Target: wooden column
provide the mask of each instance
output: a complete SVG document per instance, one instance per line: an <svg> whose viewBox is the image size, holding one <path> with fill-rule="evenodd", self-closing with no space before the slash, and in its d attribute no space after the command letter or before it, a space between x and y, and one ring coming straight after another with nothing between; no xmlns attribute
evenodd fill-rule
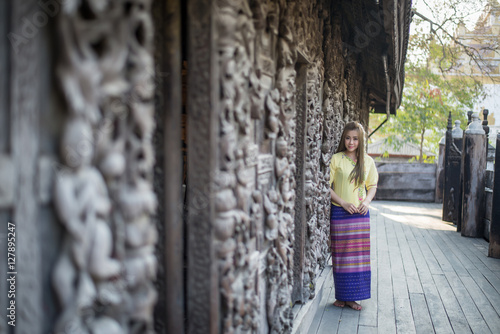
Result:
<svg viewBox="0 0 500 334"><path fill-rule="evenodd" d="M445 147L446 149L445 141L446 143L445 137L442 137L439 143L439 151L438 162L436 170L436 181L435 198L435 202L438 203L442 203L443 201L444 178L444 165Z"/></svg>
<svg viewBox="0 0 500 334"><path fill-rule="evenodd" d="M486 137L480 121L477 114L474 113L472 121L465 132L464 141L463 176L463 194L461 232L462 236L471 237L480 237L483 235L484 225L481 209L483 208L484 186L484 178L486 166L486 162L485 143Z"/></svg>
<svg viewBox="0 0 500 334"><path fill-rule="evenodd" d="M493 193L492 216L490 228L489 241L489 247L488 256L496 258L500 258L500 133L497 134L496 145L494 183Z"/></svg>
<svg viewBox="0 0 500 334"><path fill-rule="evenodd" d="M473 113L472 111L468 111L467 114L468 120L467 127L472 121L472 117Z"/></svg>
<svg viewBox="0 0 500 334"><path fill-rule="evenodd" d="M303 288L305 251L306 229L305 181L305 145L304 138L306 130L307 117L307 65L303 64L297 64L296 68L297 74L297 90L296 109L297 113L296 120L296 136L297 140L296 161L296 187L295 210L295 223L294 232L295 236L294 251L294 259L292 301L293 303L298 302L304 303Z"/></svg>
<svg viewBox="0 0 500 334"><path fill-rule="evenodd" d="M445 135L444 164L444 177L445 179L444 184L443 205L442 220L450 222L452 221L453 201L450 201L450 177L451 173L450 166L450 148L453 142L452 135L452 123L451 112L449 112L448 122L447 126L447 130Z"/></svg>
<svg viewBox="0 0 500 334"><path fill-rule="evenodd" d="M460 179L463 138L463 132L460 127L460 120L455 121L455 127L450 132L446 134L445 163L445 182L443 194L443 220L457 224L461 209L461 183ZM449 124L451 124L451 114L450 112L449 120Z"/></svg>
<svg viewBox="0 0 500 334"><path fill-rule="evenodd" d="M213 242L213 223L215 219L215 197L214 182L217 165L218 109L219 85L215 43L214 12L215 5L213 0L194 0L188 2L188 82L187 105L188 160L187 183L187 280L187 334L215 334L220 332L220 323L219 282L217 265Z"/></svg>
<svg viewBox="0 0 500 334"><path fill-rule="evenodd" d="M12 1L10 18L9 37L11 41L10 50L10 136L12 160L15 171L13 176L15 183L14 203L11 222L16 224L16 268L17 273L15 302L16 308L16 322L15 333L26 333L33 334L42 333L44 320L43 311L43 292L41 275L44 270L41 265L40 220L36 195L36 173L37 159L39 152L40 93L41 83L40 72L42 43L40 27L32 25L32 18L40 11L35 0ZM4 247L2 255L6 253Z"/></svg>
<svg viewBox="0 0 500 334"><path fill-rule="evenodd" d="M184 333L184 237L183 232L181 186L182 177L181 166L181 122L180 118L182 105L181 78L181 7L180 0L169 0L165 1L154 1L152 13L154 17L155 27L156 98L155 111L157 126L155 145L156 158L155 175L155 190L160 204L158 208L157 228L160 236L156 253L159 264L156 286L158 290L158 300L155 310L155 332L160 333Z"/></svg>
<svg viewBox="0 0 500 334"><path fill-rule="evenodd" d="M10 122L9 118L10 114L9 102L9 70L10 66L9 61L10 57L9 48L10 44L7 38L0 39L0 73L4 74L0 76L0 178L3 178L7 174L7 179L12 179L11 173L6 174L6 168L12 171L14 170L9 152L10 148ZM7 224L10 217L10 209L13 203L13 193L9 188L14 188L13 181L11 187L5 182L0 182L0 244L7 245ZM7 272L8 257L4 255L0 257L0 288L0 309L6 310L9 303L7 291L8 291ZM0 1L0 36L6 36L10 28L8 19L10 16L10 8L11 2L5 1ZM4 314L0 319L0 333L9 333L9 328L7 324L8 318ZM2 254L6 254L6 245L2 249Z"/></svg>
<svg viewBox="0 0 500 334"><path fill-rule="evenodd" d="M465 141L462 142L461 151L461 156L459 182L459 186L458 199L457 203L458 205L457 220L456 224L457 228L457 232L461 232L462 226L463 217L462 215L463 197L464 179L463 160L465 155L464 152L464 147ZM472 116L473 112L468 110L467 115L468 119L467 126L469 126L472 120Z"/></svg>
<svg viewBox="0 0 500 334"><path fill-rule="evenodd" d="M482 126L486 136L486 144L485 142L486 150L486 157L488 154L488 150L489 142L488 144L489 132L490 130L488 124L488 118L489 110L487 109L482 110L483 116Z"/></svg>
<svg viewBox="0 0 500 334"><path fill-rule="evenodd" d="M452 222L456 225L458 225L458 220L461 215L462 182L461 179L461 161L463 153L463 131L460 126L461 126L461 122L459 120L455 120L455 125L452 131L452 137L453 141L450 150L450 184L453 188L455 193L454 195L453 206Z"/></svg>

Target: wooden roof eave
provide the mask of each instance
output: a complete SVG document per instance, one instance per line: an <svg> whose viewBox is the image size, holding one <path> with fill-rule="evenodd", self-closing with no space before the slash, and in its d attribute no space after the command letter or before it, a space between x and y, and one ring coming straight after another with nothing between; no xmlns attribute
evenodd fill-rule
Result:
<svg viewBox="0 0 500 334"><path fill-rule="evenodd" d="M391 95L391 113L399 108L401 101L404 84L405 74L404 67L406 59L409 37L409 29L412 18L411 4L411 0L401 0L397 1L393 0L381 0L381 4L384 14L388 13L390 15L384 15L384 25L388 39L389 49L388 47L389 70L392 90Z"/></svg>

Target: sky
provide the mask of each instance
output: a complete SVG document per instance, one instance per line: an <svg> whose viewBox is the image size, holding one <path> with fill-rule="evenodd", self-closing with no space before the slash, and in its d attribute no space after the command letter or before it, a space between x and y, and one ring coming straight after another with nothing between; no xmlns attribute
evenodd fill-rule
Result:
<svg viewBox="0 0 500 334"><path fill-rule="evenodd" d="M487 2L487 0L450 0L446 1L438 0L414 0L412 6L415 9L421 14L437 23L444 21L452 15L453 15L453 10L447 8L451 2L456 4L457 14L463 17L467 29L472 30L483 9ZM413 23L410 27L410 34L415 32L416 25ZM453 30L452 26L448 24L447 29ZM431 26L426 23L427 28Z"/></svg>

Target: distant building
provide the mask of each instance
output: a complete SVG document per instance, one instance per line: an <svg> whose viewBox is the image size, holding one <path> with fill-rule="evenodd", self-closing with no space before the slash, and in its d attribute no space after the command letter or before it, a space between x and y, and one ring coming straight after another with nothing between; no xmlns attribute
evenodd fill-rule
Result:
<svg viewBox="0 0 500 334"><path fill-rule="evenodd" d="M394 162L408 162L411 158L419 157L420 153L420 149L419 146L411 143L401 143L398 148L394 148L393 145L387 143L387 140L384 138L369 144L368 145L368 154L377 161ZM428 157L435 157L435 154L429 151L424 149L423 154Z"/></svg>
<svg viewBox="0 0 500 334"><path fill-rule="evenodd" d="M459 63L456 69L451 75L461 75L471 73L475 79L483 83L485 90L488 95L485 99L476 103L473 111L479 113L484 109L488 109L490 112L488 119L492 135L500 130L500 121L497 124L496 119L500 120L500 59L499 45L500 25L500 6L497 0L490 0L485 7L483 13L479 18L473 30L469 32L464 25L459 26L455 35L456 39L465 45L472 47L478 50L482 59L478 64L469 56L463 52L460 58Z"/></svg>

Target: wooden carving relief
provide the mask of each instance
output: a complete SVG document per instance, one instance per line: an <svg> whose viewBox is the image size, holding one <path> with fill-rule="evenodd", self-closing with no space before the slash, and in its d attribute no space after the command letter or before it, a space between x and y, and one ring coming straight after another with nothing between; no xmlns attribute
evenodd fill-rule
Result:
<svg viewBox="0 0 500 334"><path fill-rule="evenodd" d="M344 113L343 118L346 123L352 121L360 121L361 107L360 98L362 89L362 85L361 81L357 72L357 60L351 56L347 56L346 67L344 79L343 83L345 88L344 93Z"/></svg>
<svg viewBox="0 0 500 334"><path fill-rule="evenodd" d="M321 47L324 40L322 33L327 18L321 1L290 2L266 0L234 1L216 0L214 8L217 85L220 89L216 99L218 159L213 177L215 181L214 197L215 215L212 240L218 278L218 299L222 333L250 333L266 328L272 333L283 333L291 331L292 317L290 303L293 280L294 226L297 179L297 147L306 147L304 160L307 240L304 251L304 286L309 298L314 295L317 268L324 265L328 254L329 190L329 161L339 139L345 120L355 119L360 102L361 81L348 94L343 76L343 60L339 27L335 25L335 40L325 48ZM304 134L297 138L297 68L308 67L306 97L307 123ZM323 49L328 51L328 64L324 75ZM353 76L350 80L357 80L352 66ZM352 101L346 105L349 95Z"/></svg>
<svg viewBox="0 0 500 334"><path fill-rule="evenodd" d="M154 90L154 64L151 50L153 34L149 0L96 2L98 1L65 1L59 20L60 42L62 53L58 74L61 89L66 101L67 118L61 141L61 160L63 165L56 178L54 200L60 221L66 229L61 254L53 273L53 285L61 305L61 313L54 329L54 333L153 333L152 314L157 295L152 283L156 276L157 261L154 255L157 232L151 218L155 211L157 203L152 187L152 169L154 162L152 137L155 125L153 100Z"/></svg>
<svg viewBox="0 0 500 334"><path fill-rule="evenodd" d="M216 153L214 140L217 132L217 123L215 111L207 109L213 104L212 91L219 92L216 80L212 72L212 66L214 54L212 37L212 9L213 5L211 1L189 1L187 5L188 14L191 18L189 29L189 45L192 51L187 63L187 99L189 103L187 107L187 132L188 146L187 159L196 163L187 163L187 181L188 185L187 196L187 228L189 229L187 257L188 262L187 281L188 288L186 298L188 318L187 332L203 334L207 333L216 320L216 330L218 330L218 324L219 312L213 298L217 291L213 292L214 282L219 279L212 276L214 269L213 259L211 255L213 251L212 228L214 195L213 195Z"/></svg>
<svg viewBox="0 0 500 334"><path fill-rule="evenodd" d="M220 282L220 299L222 315L222 331L227 333L254 332L263 326L268 326L271 333L281 333L291 330L291 315L290 300L293 259L293 242L295 134L295 67L296 56L291 23L286 20L286 8L273 1L241 1L229 3L217 0L216 15L218 61L221 92L219 120L219 158L216 179L216 195L215 244Z"/></svg>
<svg viewBox="0 0 500 334"><path fill-rule="evenodd" d="M216 215L214 223L214 242L219 280L221 316L222 324L221 333L246 333L254 332L258 329L259 299L257 285L259 262L259 255L256 249L257 236L255 216L260 216L263 195L255 186L255 172L259 163L266 164L265 169L271 171L267 165L272 166L267 160L258 161L253 140L253 119L260 119L264 115L263 109L266 98L258 76L253 66L253 56L255 32L252 20L252 11L246 2L237 2L230 4L225 1L217 1L216 15L218 63L221 92L219 119L219 155L215 189L216 193L215 202ZM253 94L247 94L251 85ZM271 130L268 134L272 137L275 131ZM268 105L273 103L267 99Z"/></svg>
<svg viewBox="0 0 500 334"><path fill-rule="evenodd" d="M295 11L295 26L298 32L298 39L297 43L302 53L312 64L308 66L306 87L307 103L307 121L305 137L305 159L304 164L305 180L306 228L307 232L304 248L303 299L312 298L315 294L315 287L318 265L321 269L325 265L329 250L328 246L329 236L329 172L322 165L328 166L337 124L340 119L335 118L334 107L341 110L342 105L334 105L332 91L338 90L338 87L330 87L333 77L328 82L324 76L331 71L338 71L338 65L341 61L326 60L331 62L330 67L324 65L324 55L322 51L331 52L328 48L322 47L324 42L328 46L333 46L328 37L324 38L322 34L327 17L323 2L304 1L296 4ZM327 102L323 102L325 91L328 96Z"/></svg>
<svg viewBox="0 0 500 334"><path fill-rule="evenodd" d="M328 19L325 25L325 71L323 89L323 94L324 130L322 151L323 157L322 162L327 172L329 179L329 165L331 157L338 146L345 122L343 118L344 105L345 101L344 81L343 77L345 66L343 59L343 50L337 46L342 45L340 25L339 20L334 20L335 16Z"/></svg>
<svg viewBox="0 0 500 334"><path fill-rule="evenodd" d="M291 330L292 315L290 304L293 279L293 257L295 201L295 168L297 139L296 134L296 79L295 64L297 60L296 41L293 31L293 23L292 8L280 6L280 13L277 61L278 65L276 81L276 86L280 93L280 128L276 145L276 175L279 197L278 201L279 215L279 236L274 248L268 254L268 262L270 266L269 274L273 279L268 281L267 316L270 323L270 333L277 333L287 332Z"/></svg>
<svg viewBox="0 0 500 334"><path fill-rule="evenodd" d="M329 8L331 3L314 0L304 0L290 3L289 6L293 6L293 18L294 16L293 27L295 36L297 43L297 49L304 53L311 61L316 60L322 62L322 39L323 23L327 12L324 8Z"/></svg>
<svg viewBox="0 0 500 334"><path fill-rule="evenodd" d="M330 162L331 158L338 146L343 129L345 123L343 119L344 99L343 81L344 65L342 51L337 45L342 45L339 21L332 22L333 18L331 16L325 23L325 70L322 102L323 110L323 139L321 149L321 154L320 167L323 180L321 185L322 199L320 208L325 216L324 224L329 228L330 220L330 208L331 204L330 195L330 186L329 182L330 176ZM329 237L329 230L326 235Z"/></svg>
<svg viewBox="0 0 500 334"><path fill-rule="evenodd" d="M305 247L304 276L304 290L305 298L312 297L315 295L315 291L314 284L316 280L316 275L317 265L324 266L328 249L328 244L329 230L327 227L325 215L322 209L323 188L324 176L319 168L321 157L321 148L323 133L323 114L321 111L321 99L322 77L320 73L320 68L313 66L308 70L307 77L307 114L305 168L305 189L307 236Z"/></svg>

